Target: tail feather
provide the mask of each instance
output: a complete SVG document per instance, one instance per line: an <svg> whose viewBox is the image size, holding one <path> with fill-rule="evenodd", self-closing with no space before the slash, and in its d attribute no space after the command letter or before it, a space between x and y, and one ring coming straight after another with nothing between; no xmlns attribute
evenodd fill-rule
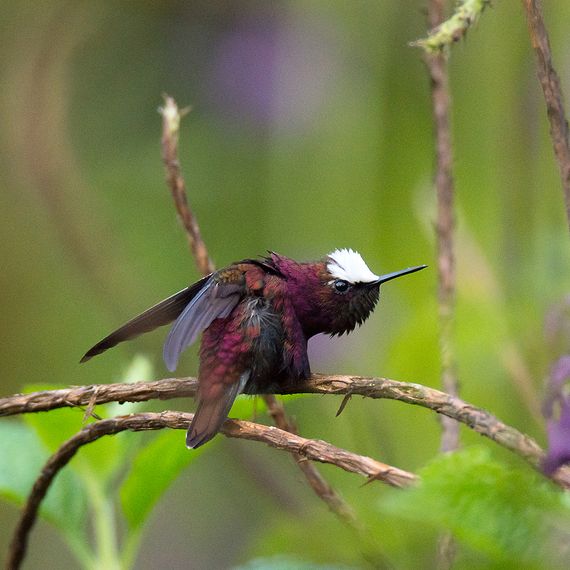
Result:
<svg viewBox="0 0 570 570"><path fill-rule="evenodd" d="M198 406L186 436L186 446L189 448L197 448L209 441L218 433L226 419L236 398L242 391L249 376L249 371L240 377L240 381L236 382L223 393L221 397L210 399L199 398Z"/></svg>

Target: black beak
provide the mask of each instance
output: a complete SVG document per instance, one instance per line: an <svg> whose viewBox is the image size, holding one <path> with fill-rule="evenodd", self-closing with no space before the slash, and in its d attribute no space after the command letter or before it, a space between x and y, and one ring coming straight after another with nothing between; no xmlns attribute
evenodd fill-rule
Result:
<svg viewBox="0 0 570 570"><path fill-rule="evenodd" d="M381 276L376 280L366 285L370 286L381 285L381 284L391 280L411 273L419 271L427 267L427 265L421 265L390 273Z"/></svg>

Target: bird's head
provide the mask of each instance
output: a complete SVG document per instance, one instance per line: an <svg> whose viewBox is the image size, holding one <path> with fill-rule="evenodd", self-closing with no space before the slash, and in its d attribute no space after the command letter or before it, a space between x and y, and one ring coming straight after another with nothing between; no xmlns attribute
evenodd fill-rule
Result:
<svg viewBox="0 0 570 570"><path fill-rule="evenodd" d="M359 253L351 249L337 249L328 255L320 266L318 294L322 322L321 327L327 329L318 332L325 332L333 335L347 333L353 330L357 324L362 324L369 316L379 299L380 287L384 282L424 269L426 265L417 266L379 276L371 271Z"/></svg>

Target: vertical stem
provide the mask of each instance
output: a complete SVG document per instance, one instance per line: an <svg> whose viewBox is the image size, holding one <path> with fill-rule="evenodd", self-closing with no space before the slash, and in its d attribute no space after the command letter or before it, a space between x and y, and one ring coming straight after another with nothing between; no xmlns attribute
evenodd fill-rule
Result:
<svg viewBox="0 0 570 570"><path fill-rule="evenodd" d="M426 62L430 76L435 135L436 156L435 177L435 185L437 196L437 222L438 286L438 306L440 326L441 376L444 391L454 396L458 396L458 384L455 371L455 361L453 345L453 323L455 299L455 269L454 246L454 183L452 173L453 158L450 127L450 106L449 83L446 55L442 52L426 55ZM455 450L459 444L459 426L456 421L445 418L442 422L443 429L441 450L445 452ZM444 0L430 0L428 7L429 26L434 27L443 21Z"/></svg>
<svg viewBox="0 0 570 570"><path fill-rule="evenodd" d="M136 530L131 529L126 539L122 548L121 559L121 566L122 570L127 570L132 569L139 551L142 538L142 527Z"/></svg>
<svg viewBox="0 0 570 570"><path fill-rule="evenodd" d="M328 506L331 511L340 519L351 526L358 527L356 516L352 509L322 476L314 464L310 462L303 456L299 454L292 454L293 458L305 476L309 484L314 491ZM283 430L294 434L298 434L296 427L286 414L283 404L272 394L267 394L263 396L269 413L277 427Z"/></svg>
<svg viewBox="0 0 570 570"><path fill-rule="evenodd" d="M98 570L121 570L121 565L117 541L117 533L115 521L115 513L111 500L106 496L103 488L99 481L92 476L88 471L82 470L82 478L86 485L93 510L94 520L94 527L96 543L96 557L94 567Z"/></svg>
<svg viewBox="0 0 570 570"><path fill-rule="evenodd" d="M550 134L555 156L558 163L565 203L567 222L570 229L570 152L569 129L565 114L562 91L559 78L553 66L549 38L542 13L542 8L540 0L523 0L523 4L526 11L531 42L537 58L537 73L544 95L550 127Z"/></svg>
<svg viewBox="0 0 570 570"><path fill-rule="evenodd" d="M95 562L95 558L88 545L83 537L78 537L71 533L65 533L65 537L66 543L74 555L81 566L85 570L94 570L96 566Z"/></svg>
<svg viewBox="0 0 570 570"><path fill-rule="evenodd" d="M434 122L436 159L435 170L435 186L437 197L437 223L438 306L440 329L441 378L443 390L453 396L458 396L458 384L455 371L455 361L453 343L453 323L455 300L455 280L454 233L455 220L454 213L454 184L452 172L453 158L450 125L450 105L449 82L446 53L442 51L426 55L426 63L430 76L433 118ZM437 555L437 569L447 569L452 567L456 549L455 542L450 532L439 536ZM459 424L451 418L441 417L442 433L440 448L442 452L451 452L459 447ZM445 0L428 0L428 24L433 29L444 21L444 10Z"/></svg>

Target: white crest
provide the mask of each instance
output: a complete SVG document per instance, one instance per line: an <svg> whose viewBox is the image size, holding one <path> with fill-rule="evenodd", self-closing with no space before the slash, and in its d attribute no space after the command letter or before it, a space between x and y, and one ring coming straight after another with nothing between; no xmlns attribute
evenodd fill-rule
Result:
<svg viewBox="0 0 570 570"><path fill-rule="evenodd" d="M358 283L369 283L378 279L378 276L373 273L368 267L360 254L352 249L338 249L328 255L329 261L327 268L330 274L336 279L341 279L353 284Z"/></svg>

